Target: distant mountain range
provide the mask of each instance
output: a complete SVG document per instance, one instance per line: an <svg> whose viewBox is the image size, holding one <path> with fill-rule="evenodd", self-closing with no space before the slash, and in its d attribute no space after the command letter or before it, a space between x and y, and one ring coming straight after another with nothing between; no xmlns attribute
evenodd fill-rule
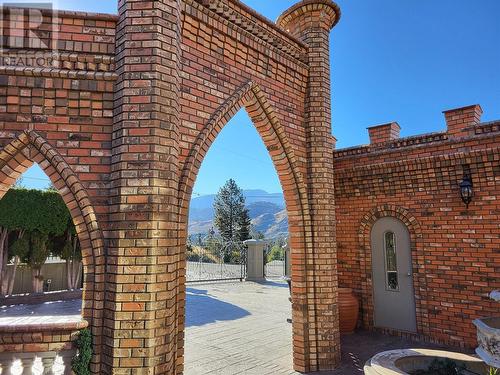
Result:
<svg viewBox="0 0 500 375"><path fill-rule="evenodd" d="M279 193L268 193L263 190L244 190L243 192L254 230L261 232L268 238L283 236L288 235L288 219L283 194ZM213 204L216 194L195 197L191 200L189 216L189 224L188 231L190 235L202 233L207 233L213 226Z"/></svg>

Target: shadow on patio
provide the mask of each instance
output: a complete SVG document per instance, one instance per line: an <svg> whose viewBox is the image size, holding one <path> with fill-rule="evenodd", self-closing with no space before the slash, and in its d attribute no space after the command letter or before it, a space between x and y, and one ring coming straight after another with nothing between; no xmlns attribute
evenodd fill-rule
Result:
<svg viewBox="0 0 500 375"><path fill-rule="evenodd" d="M240 319L250 315L250 312L238 306L221 300L210 295L206 289L187 288L186 293L186 327L197 326L201 326L206 324L215 323L219 321L230 321Z"/></svg>

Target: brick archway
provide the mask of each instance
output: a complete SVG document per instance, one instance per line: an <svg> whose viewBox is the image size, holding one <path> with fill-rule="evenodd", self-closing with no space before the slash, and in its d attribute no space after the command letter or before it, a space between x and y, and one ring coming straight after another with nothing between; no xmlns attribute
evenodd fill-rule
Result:
<svg viewBox="0 0 500 375"><path fill-rule="evenodd" d="M104 271L105 265L103 237L92 205L85 189L74 172L61 155L42 137L35 132L36 131L25 131L0 150L0 200L23 173L36 162L46 174L57 189L70 212L80 243L82 251L82 261L84 269L84 283L82 307L82 316L93 329L93 333L96 343L100 341L102 322L102 315L104 291ZM95 346L94 351L99 355L99 349Z"/></svg>
<svg viewBox="0 0 500 375"><path fill-rule="evenodd" d="M290 219L293 274L294 363L297 370L305 372L334 369L340 360L337 293L337 261L333 158L331 128L329 49L330 31L340 17L339 7L330 0L304 0L283 13L276 24L235 0L124 0L119 2L118 15L42 10L44 28L64 31L46 35L59 52L34 47L27 50L7 49L5 55L16 59L26 53L40 53L47 58L33 61L44 66L0 66L0 146L6 145L25 129L32 129L49 141L54 150L45 141L38 149L32 145L37 135L29 132L22 136L25 150L17 153L21 170L29 165L25 159L47 163L48 173L63 176L58 188L68 188L75 200L68 200L81 215L75 215L99 250L95 273L106 288L95 292L94 315L101 316L102 355L95 360L104 372L141 372L146 368L157 374L178 374L182 372L185 247L188 204L197 171L206 152L220 130L238 109L245 107L266 144L281 181ZM102 257L102 241L87 221L90 215L85 192L91 197L106 243L106 271ZM25 30L15 30L18 35L31 35ZM27 24L16 22L11 26L25 28ZM62 168L64 161L72 168Z"/></svg>
<svg viewBox="0 0 500 375"><path fill-rule="evenodd" d="M214 113L196 139L183 165L179 187L180 224L179 228L181 248L186 246L189 205L196 178L205 156L218 135L236 113L241 109L245 109L266 147L275 167L284 194L289 221L290 242L292 253L292 258L306 259L306 244L305 240L311 233L309 216L309 207L306 197L306 186L298 169L296 157L283 128L266 96L258 84L249 81L233 93ZM294 302L293 316L294 326L294 335L307 338L306 324L300 322L307 322L306 310L301 307L307 297L302 288L306 283L306 266L302 263L292 262L292 291ZM178 301L181 314L179 318L179 330L182 331L184 326L184 297ZM295 357L302 359L303 346L294 346ZM182 252L182 268L186 267L185 252ZM185 283L180 286L182 291L181 295L185 297Z"/></svg>
<svg viewBox="0 0 500 375"><path fill-rule="evenodd" d="M419 223L409 210L403 207L387 204L372 208L361 220L358 231L358 238L360 249L359 257L360 261L360 268L365 271L366 278L366 282L361 285L363 315L362 316L364 326L373 330L373 309L374 311L373 299L372 264L371 231L373 226L378 219L386 217L392 217L398 219L407 227L410 234L410 248L412 256L413 279L415 294L417 329L417 335L422 336L428 335L429 331L427 307L425 304L426 284L425 273L425 257L423 237L422 231ZM401 333L391 331L390 333L400 334Z"/></svg>
<svg viewBox="0 0 500 375"><path fill-rule="evenodd" d="M196 138L183 165L179 187L182 216L187 213L190 198L195 181L203 160L211 145L220 132L227 123L241 108L245 109L267 148L275 166L285 195L290 193L285 187L290 187L296 190L294 195L297 199L301 212L308 212L307 207L308 203L304 196L306 192L304 183L296 165L297 161L284 129L277 117L274 110L259 85L250 81L241 87L227 99L223 103L210 118L206 125ZM293 200L289 199L287 205ZM287 174L291 176L286 178Z"/></svg>

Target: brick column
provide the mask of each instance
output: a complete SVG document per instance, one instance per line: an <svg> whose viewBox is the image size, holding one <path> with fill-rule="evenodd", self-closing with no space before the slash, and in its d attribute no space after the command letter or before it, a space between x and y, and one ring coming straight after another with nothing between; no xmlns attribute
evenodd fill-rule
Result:
<svg viewBox="0 0 500 375"><path fill-rule="evenodd" d="M308 298L307 306L308 316L308 348L305 348L307 361L305 371L320 371L334 369L340 363L340 341L337 299L338 280L337 275L337 254L335 232L333 157L334 138L332 137L331 118L329 33L339 19L340 11L337 5L328 0L304 0L289 9L277 20L279 26L304 42L308 47L309 76L305 107L305 125L307 133L308 185L308 194L311 210L312 235L306 260L308 272L307 276Z"/></svg>
<svg viewBox="0 0 500 375"><path fill-rule="evenodd" d="M181 25L181 0L120 0L116 44L118 81L115 90L112 166L112 175L109 242L107 258L107 286L106 305L104 374L175 374L176 340L176 304L179 251L177 232L177 207L179 115L179 72Z"/></svg>

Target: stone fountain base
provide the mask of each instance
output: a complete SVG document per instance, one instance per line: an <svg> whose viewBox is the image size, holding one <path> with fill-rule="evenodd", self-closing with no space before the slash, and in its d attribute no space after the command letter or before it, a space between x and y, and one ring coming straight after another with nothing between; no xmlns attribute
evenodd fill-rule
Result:
<svg viewBox="0 0 500 375"><path fill-rule="evenodd" d="M369 360L364 367L364 375L382 375L411 374L419 370L427 370L434 360L450 360L461 366L465 366L464 374L487 374L488 367L482 360L474 356L465 354L447 351L422 349L402 349L383 352L376 355Z"/></svg>

